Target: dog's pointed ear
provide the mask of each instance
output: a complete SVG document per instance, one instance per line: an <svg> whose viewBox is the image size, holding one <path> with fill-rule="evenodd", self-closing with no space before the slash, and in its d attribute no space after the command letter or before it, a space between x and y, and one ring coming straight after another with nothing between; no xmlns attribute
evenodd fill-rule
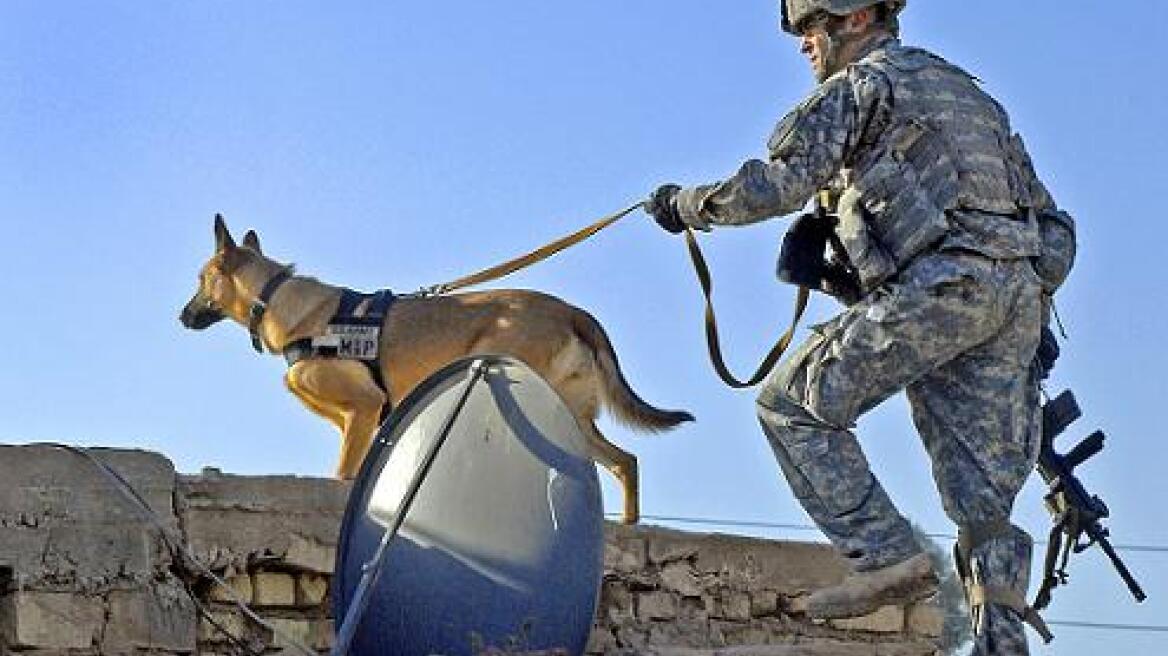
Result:
<svg viewBox="0 0 1168 656"><path fill-rule="evenodd" d="M235 243L229 232L225 222L221 214L215 214L214 232L216 241L216 252L221 252L235 248Z"/></svg>
<svg viewBox="0 0 1168 656"><path fill-rule="evenodd" d="M242 245L252 250L256 253L262 255L262 251L258 237L258 236L254 230L248 230L242 241Z"/></svg>

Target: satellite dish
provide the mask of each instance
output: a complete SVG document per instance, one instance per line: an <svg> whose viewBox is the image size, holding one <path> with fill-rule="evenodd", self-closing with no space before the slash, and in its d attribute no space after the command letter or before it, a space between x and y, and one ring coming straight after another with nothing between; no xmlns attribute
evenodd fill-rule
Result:
<svg viewBox="0 0 1168 656"><path fill-rule="evenodd" d="M511 651L561 650L582 655L592 626L602 571L603 547L602 509L596 471L575 418L550 386L523 363L508 357L485 356L457 361L425 380L395 409L380 430L352 490L341 527L333 587L333 612L339 627L335 654L419 656L476 654L490 648Z"/></svg>

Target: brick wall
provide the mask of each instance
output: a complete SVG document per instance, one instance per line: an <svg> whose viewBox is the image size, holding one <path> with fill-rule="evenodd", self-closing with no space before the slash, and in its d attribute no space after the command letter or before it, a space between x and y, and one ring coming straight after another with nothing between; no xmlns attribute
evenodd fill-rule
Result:
<svg viewBox="0 0 1168 656"><path fill-rule="evenodd" d="M198 475L182 475L161 455L137 451L95 449L95 454L120 472L142 495L174 540L183 542L205 564L229 581L228 591L174 562L159 532L96 469L75 454L43 447L0 447L0 653L26 656L112 654L191 654L278 653L284 648L281 638L245 617L231 600L237 596L282 633L323 652L331 646L334 627L329 611L328 587L335 553L336 535L348 489L337 481L284 476L240 477L207 470ZM842 578L844 567L825 546L673 531L659 528L606 526L605 575L589 652L595 654L810 656L914 656L934 653L943 618L933 606L885 607L865 619L812 623L793 610L806 592Z"/></svg>

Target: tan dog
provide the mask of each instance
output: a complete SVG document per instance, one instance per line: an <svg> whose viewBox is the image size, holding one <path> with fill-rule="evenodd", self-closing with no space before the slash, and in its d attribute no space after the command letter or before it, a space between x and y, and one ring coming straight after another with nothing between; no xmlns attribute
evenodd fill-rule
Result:
<svg viewBox="0 0 1168 656"><path fill-rule="evenodd" d="M589 314L554 297L532 291L498 290L453 295L398 298L385 316L380 337L380 370L389 394L380 389L368 367L359 360L319 357L297 361L285 374L286 386L311 410L329 420L340 429L342 443L337 477L354 478L376 433L384 405L398 403L417 384L448 363L471 354L506 354L520 359L541 375L561 395L589 442L593 458L612 472L624 490L623 521L634 524L639 516L637 458L609 442L594 424L602 404L627 425L651 431L663 430L693 418L688 412L659 410L640 399L623 378L611 344L599 323ZM263 256L256 233L249 231L237 247L221 216L215 219L216 252L202 268L196 293L182 311L181 320L185 327L199 331L226 317L250 328L269 352L278 353L297 340L322 336L339 305L343 290L308 277L292 276L277 285L257 322L252 313L258 297L274 278L289 274L292 268Z"/></svg>

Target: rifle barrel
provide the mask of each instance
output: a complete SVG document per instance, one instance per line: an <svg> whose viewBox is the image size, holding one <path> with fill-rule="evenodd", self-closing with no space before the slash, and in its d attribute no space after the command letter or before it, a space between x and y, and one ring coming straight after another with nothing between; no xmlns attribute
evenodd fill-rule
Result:
<svg viewBox="0 0 1168 656"><path fill-rule="evenodd" d="M1145 601L1146 595L1139 584L1114 549L1107 538L1101 535L1097 535L1098 526L1088 532L1091 538L1098 542L1129 589L1135 599L1139 602Z"/></svg>

